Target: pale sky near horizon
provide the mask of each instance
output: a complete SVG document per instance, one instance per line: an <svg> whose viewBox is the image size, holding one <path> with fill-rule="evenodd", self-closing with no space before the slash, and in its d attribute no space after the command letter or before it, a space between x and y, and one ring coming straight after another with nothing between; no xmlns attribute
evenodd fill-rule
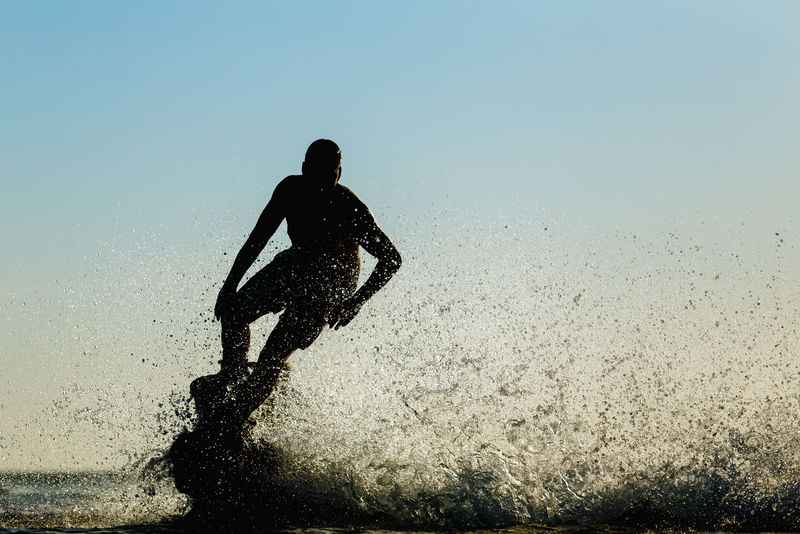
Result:
<svg viewBox="0 0 800 534"><path fill-rule="evenodd" d="M688 214L709 220L751 215L766 236L778 231L798 236L800 105L800 3L789 1L540 2L528 1L303 2L89 1L73 2L4 0L0 2L0 229L3 245L0 273L4 328L0 338L0 436L24 433L21 410L39 396L34 378L39 369L68 368L74 359L55 350L34 366L29 354L50 346L62 327L42 324L36 302L58 306L66 277L69 292L82 292L80 277L104 271L110 252L154 262L162 250L218 251L219 234L226 247L251 226L279 178L298 172L306 146L317 137L332 137L344 150L342 182L358 192L389 230L403 227L394 220L419 220L446 204L458 220L474 218L467 210L510 211L523 218L534 208L578 224L636 227ZM12 466L40 466L19 450L34 444L35 437L22 437L0 449ZM73 385L53 370L53 391Z"/></svg>

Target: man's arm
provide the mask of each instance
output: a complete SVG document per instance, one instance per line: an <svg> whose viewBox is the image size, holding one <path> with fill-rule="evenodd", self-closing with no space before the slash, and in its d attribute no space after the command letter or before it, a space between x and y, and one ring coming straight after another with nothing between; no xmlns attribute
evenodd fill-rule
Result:
<svg viewBox="0 0 800 534"><path fill-rule="evenodd" d="M359 243L368 253L377 258L378 262L365 283L357 290L355 294L332 311L329 320L330 327L337 329L348 324L355 316L363 304L388 282L401 266L402 260L401 256L386 234L378 227L370 212L364 207L365 215L359 225L361 231L357 239Z"/></svg>
<svg viewBox="0 0 800 534"><path fill-rule="evenodd" d="M215 317L219 319L228 309L231 300L235 294L239 284L247 271L251 267L274 233L285 216L281 183L276 188L270 200L262 212L254 228L234 260L234 264L221 289L214 309Z"/></svg>

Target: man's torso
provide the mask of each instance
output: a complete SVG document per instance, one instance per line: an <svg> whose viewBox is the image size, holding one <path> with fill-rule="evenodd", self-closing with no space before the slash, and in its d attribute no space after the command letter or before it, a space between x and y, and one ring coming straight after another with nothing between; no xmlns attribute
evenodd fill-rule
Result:
<svg viewBox="0 0 800 534"><path fill-rule="evenodd" d="M292 243L292 247L299 257L307 256L308 260L319 267L321 261L333 268L346 270L357 269L359 264L359 238L363 232L364 224L371 216L367 208L354 193L344 186L338 185L331 191L324 192L314 191L303 176L289 176L280 183L278 188L287 223L287 231Z"/></svg>

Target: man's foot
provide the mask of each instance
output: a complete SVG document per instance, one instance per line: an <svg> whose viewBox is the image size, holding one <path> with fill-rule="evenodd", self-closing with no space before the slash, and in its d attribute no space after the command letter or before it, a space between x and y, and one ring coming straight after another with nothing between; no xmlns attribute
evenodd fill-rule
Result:
<svg viewBox="0 0 800 534"><path fill-rule="evenodd" d="M248 377L253 364L249 363L235 364L225 364L222 360L218 362L222 365L218 375L222 380L228 383L232 383Z"/></svg>
<svg viewBox="0 0 800 534"><path fill-rule="evenodd" d="M243 382L249 375L249 368L245 365L240 366L227 366L218 373L197 378L190 384L190 392L195 401L195 407L198 417L198 425L208 422L222 421L231 411L231 406L236 400L232 398L231 394L235 387Z"/></svg>

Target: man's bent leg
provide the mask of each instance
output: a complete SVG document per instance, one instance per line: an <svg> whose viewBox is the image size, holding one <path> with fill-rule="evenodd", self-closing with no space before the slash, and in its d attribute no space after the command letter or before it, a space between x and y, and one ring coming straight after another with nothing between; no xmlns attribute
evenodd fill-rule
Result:
<svg viewBox="0 0 800 534"><path fill-rule="evenodd" d="M221 321L221 338L223 351L221 365L223 371L232 371L236 369L244 369L247 363L247 354L250 344L250 329L248 324L237 320L234 318L222 316Z"/></svg>
<svg viewBox="0 0 800 534"><path fill-rule="evenodd" d="M225 315L221 317L222 342L223 350L220 373L199 377L190 384L190 392L195 401L195 409L198 415L198 424L208 425L223 423L227 416L223 415L224 408L222 404L228 395L228 386L247 375L247 353L250 342L250 330L248 324L231 315Z"/></svg>
<svg viewBox="0 0 800 534"><path fill-rule="evenodd" d="M246 391L239 397L242 409L241 414L245 420L255 410L269 398L277 383L280 373L289 357L295 350L307 348L319 335L325 324L324 319L310 318L298 318L291 310L287 310L281 318L268 338L253 372L245 384Z"/></svg>
<svg viewBox="0 0 800 534"><path fill-rule="evenodd" d="M279 254L273 261L257 273L237 291L232 307L221 319L222 333L221 337L223 352L221 365L223 371L233 370L244 371L247 361L247 354L250 344L250 324L267 313L279 313L285 306L288 298L287 291L290 287L289 270Z"/></svg>

